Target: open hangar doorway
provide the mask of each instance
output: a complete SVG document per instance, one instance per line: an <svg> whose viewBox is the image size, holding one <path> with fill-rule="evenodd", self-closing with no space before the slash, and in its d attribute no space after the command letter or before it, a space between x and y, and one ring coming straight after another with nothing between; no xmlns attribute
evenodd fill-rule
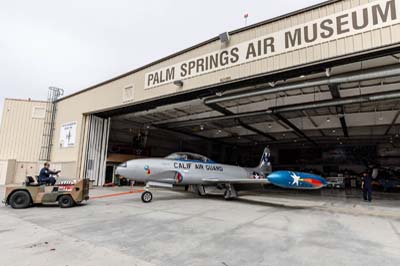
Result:
<svg viewBox="0 0 400 266"><path fill-rule="evenodd" d="M185 151L203 154L218 162L246 166L257 166L263 148L268 145L272 152L273 169L287 169L311 171L318 173L325 177L346 177L353 188L359 186L359 175L368 168L379 170L380 181L375 185L383 187L382 182L387 182L385 189L393 189L400 186L399 176L400 158L400 66L399 62L400 52L387 55L342 62L337 65L327 65L270 77L216 88L211 88L200 94L177 101L147 104L150 108L116 110L98 115L110 118L111 123L108 147L108 163L115 165L125 160L140 157L161 157L177 151Z"/></svg>
<svg viewBox="0 0 400 266"><path fill-rule="evenodd" d="M210 158L216 162L225 163L230 163L232 159L231 155L229 154L232 144L218 139L224 138L229 130L221 126L217 123L207 123L207 125L194 125L193 127L183 128L168 125L180 120L184 121L189 117L206 117L218 115L219 113L204 105L202 100L198 99L184 102L166 105L151 110L125 114L114 116L110 119L111 123L107 157L108 169L115 168L118 164L130 159L152 157L164 157L175 152L188 152L200 154ZM250 161L252 166L256 166L261 158L262 150L261 146L252 145L247 151L246 163ZM107 176L106 180L117 184L121 184L116 175L112 178ZM242 160L232 163L243 165Z"/></svg>

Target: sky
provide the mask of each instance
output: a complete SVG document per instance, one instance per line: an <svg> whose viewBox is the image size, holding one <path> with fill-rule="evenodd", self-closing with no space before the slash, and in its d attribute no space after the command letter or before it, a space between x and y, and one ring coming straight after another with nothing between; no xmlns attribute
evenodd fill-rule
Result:
<svg viewBox="0 0 400 266"><path fill-rule="evenodd" d="M4 98L13 98L46 100L48 86L55 86L64 89L66 95L86 88L211 38L223 32L234 30L245 26L244 14L248 13L247 25L252 24L321 2L322 0L206 0L199 1L181 0L107 0L70 0L66 1L42 0L0 0L0 115L3 109Z"/></svg>

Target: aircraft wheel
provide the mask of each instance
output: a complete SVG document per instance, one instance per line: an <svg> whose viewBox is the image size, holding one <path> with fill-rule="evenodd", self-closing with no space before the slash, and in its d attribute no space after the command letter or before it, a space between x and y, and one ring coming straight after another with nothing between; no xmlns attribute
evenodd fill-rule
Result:
<svg viewBox="0 0 400 266"><path fill-rule="evenodd" d="M69 195L62 195L58 200L59 207L64 208L69 208L73 206L74 204L74 202L71 196Z"/></svg>
<svg viewBox="0 0 400 266"><path fill-rule="evenodd" d="M9 203L13 209L21 209L29 207L29 206L31 202L30 194L26 191L17 191L13 193L10 198Z"/></svg>
<svg viewBox="0 0 400 266"><path fill-rule="evenodd" d="M141 198L144 203L149 203L151 202L153 197L151 192L147 191L146 191L142 193Z"/></svg>

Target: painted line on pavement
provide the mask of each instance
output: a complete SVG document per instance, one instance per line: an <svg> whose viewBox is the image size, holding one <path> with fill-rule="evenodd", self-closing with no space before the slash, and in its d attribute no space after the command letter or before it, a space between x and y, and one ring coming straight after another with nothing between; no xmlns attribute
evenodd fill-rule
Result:
<svg viewBox="0 0 400 266"><path fill-rule="evenodd" d="M133 191L121 192L119 193L109 194L98 196L90 197L90 200L95 199L100 199L104 198L115 197L131 194L140 193L144 192L144 190L135 190Z"/></svg>

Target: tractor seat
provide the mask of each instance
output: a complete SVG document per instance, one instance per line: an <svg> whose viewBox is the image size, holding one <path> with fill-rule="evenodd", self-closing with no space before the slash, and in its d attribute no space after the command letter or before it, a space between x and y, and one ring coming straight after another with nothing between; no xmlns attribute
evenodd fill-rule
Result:
<svg viewBox="0 0 400 266"><path fill-rule="evenodd" d="M40 185L35 178L31 176L27 176L25 180L25 185L28 186L40 186Z"/></svg>

